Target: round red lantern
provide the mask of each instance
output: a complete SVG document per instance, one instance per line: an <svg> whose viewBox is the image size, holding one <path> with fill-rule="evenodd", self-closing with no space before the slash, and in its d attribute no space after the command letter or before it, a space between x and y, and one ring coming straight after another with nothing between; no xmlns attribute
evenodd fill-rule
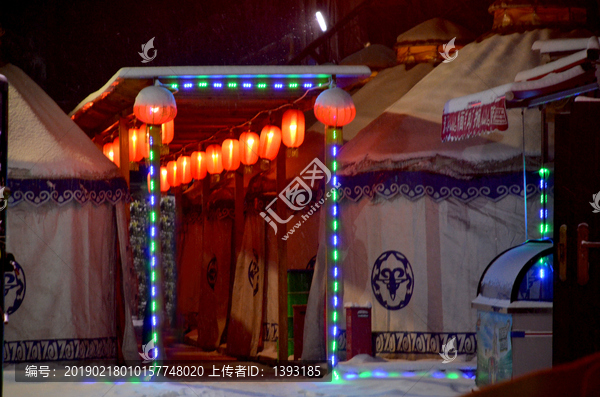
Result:
<svg viewBox="0 0 600 397"><path fill-rule="evenodd" d="M305 122L304 113L296 109L290 109L283 113L282 122L282 140L285 145L290 148L297 148L304 142L305 128Z"/></svg>
<svg viewBox="0 0 600 397"><path fill-rule="evenodd" d="M110 161L114 161L114 157L113 146L112 142L110 142L103 145L103 153Z"/></svg>
<svg viewBox="0 0 600 397"><path fill-rule="evenodd" d="M170 186L168 182L168 172L167 167L161 166L160 169L160 188L161 192L165 192L169 190Z"/></svg>
<svg viewBox="0 0 600 397"><path fill-rule="evenodd" d="M223 168L228 171L233 171L239 168L240 164L239 145L239 141L236 139L226 139L222 145L222 160Z"/></svg>
<svg viewBox="0 0 600 397"><path fill-rule="evenodd" d="M183 185L191 182L192 178L191 173L191 160L189 156L180 156L177 160L177 175Z"/></svg>
<svg viewBox="0 0 600 397"><path fill-rule="evenodd" d="M346 125L352 121L357 113L351 96L345 91L337 87L328 89L321 93L316 99L314 107L314 114L319 121L328 126L339 127Z"/></svg>
<svg viewBox="0 0 600 397"><path fill-rule="evenodd" d="M166 192L169 190L170 186L167 179L168 173L167 168L165 167L160 167L160 191L162 192ZM150 189L150 176L149 172L147 176L148 184L148 189L149 193L152 193Z"/></svg>
<svg viewBox="0 0 600 397"><path fill-rule="evenodd" d="M207 169L208 173L213 174L219 174L223 171L222 158L222 151L220 145L211 145L206 148L207 164Z"/></svg>
<svg viewBox="0 0 600 397"><path fill-rule="evenodd" d="M174 119L177 113L177 109L175 99L172 93L167 89L162 87L157 80L155 85L144 88L138 94L135 100L133 109L136 117L144 123L156 125L166 123Z"/></svg>
<svg viewBox="0 0 600 397"><path fill-rule="evenodd" d="M278 127L271 125L266 125L262 130L260 135L259 148L258 152L260 157L266 159L270 160L274 160L277 156L279 148L281 141L281 131Z"/></svg>
<svg viewBox="0 0 600 397"><path fill-rule="evenodd" d="M196 180L200 180L205 178L207 173L207 160L205 152L193 152L191 155L191 172L192 178Z"/></svg>
<svg viewBox="0 0 600 397"><path fill-rule="evenodd" d="M162 138L162 144L166 145L170 143L174 138L174 122L172 119L171 121L164 123L161 126Z"/></svg>
<svg viewBox="0 0 600 397"><path fill-rule="evenodd" d="M169 161L167 164L167 179L168 183L171 187L175 187L180 185L181 181L181 177L179 176L179 172L176 161Z"/></svg>
<svg viewBox="0 0 600 397"><path fill-rule="evenodd" d="M113 142L112 146L113 154L113 161L119 168L120 166L120 148L119 137L116 137Z"/></svg>
<svg viewBox="0 0 600 397"><path fill-rule="evenodd" d="M253 132L249 131L241 134L239 139L240 145L239 144L240 161L245 165L252 165L256 163L258 159L259 136Z"/></svg>

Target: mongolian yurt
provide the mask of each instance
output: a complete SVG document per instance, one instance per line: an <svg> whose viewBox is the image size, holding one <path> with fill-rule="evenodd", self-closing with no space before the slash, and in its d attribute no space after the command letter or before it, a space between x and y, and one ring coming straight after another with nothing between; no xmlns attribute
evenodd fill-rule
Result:
<svg viewBox="0 0 600 397"><path fill-rule="evenodd" d="M443 60L439 53L443 45L454 38L456 47L460 48L475 38L468 30L441 18L434 18L420 24L398 36L395 48L396 56L396 62L394 66L379 70L378 66L384 62L374 62L384 57L380 53L387 55L386 51L379 46L374 46L378 51L367 51L370 47L360 51L356 54L367 53L362 56L352 55L342 61L341 64L352 64L361 62L374 70L378 70L374 78L352 95L356 108L356 118L344 130L344 139L350 141L353 137L411 89L414 85L434 69L436 65L440 64ZM317 123L310 128L323 134L324 127L321 123Z"/></svg>
<svg viewBox="0 0 600 397"><path fill-rule="evenodd" d="M502 34L493 31L483 39L464 46L453 61L439 65L381 114L362 126L356 136L343 146L338 157L341 178L340 230L342 291L344 304L372 305L372 328L375 338L375 352L408 355L438 353L449 337L456 336L458 354L475 354L476 310L471 308L481 274L492 259L505 250L529 239L539 238L540 178L537 174L541 163L541 114L538 109L495 111L499 129L489 128L489 134L465 140L441 142L442 118L446 102L454 98L475 94L467 99L470 105L479 105L483 99L492 106L508 91L502 85L514 80L517 73L540 65L540 54L530 51L535 41L561 37L589 37L584 33L570 30L579 20L570 21L569 29L551 29L543 27L559 25L569 14L567 5L562 7L552 20L546 13L543 19L521 18L523 13L535 13L537 8L527 4L515 11L513 2L497 2L490 10L503 19L502 6L518 23L510 33L506 19L502 24ZM311 290L305 326L303 359L321 359L325 357L323 318L325 282L324 249L319 249L314 280ZM525 214L523 171L525 161L527 178L527 218ZM345 333L341 332L338 346L345 347ZM345 329L346 320L344 311L340 322ZM372 101L383 93L372 93ZM533 25L522 25L527 21L534 21Z"/></svg>
<svg viewBox="0 0 600 397"><path fill-rule="evenodd" d="M9 79L8 185L12 192L7 210L7 231L6 250L16 258L16 271L6 275L5 299L9 322L5 327L4 359L9 362L90 359L116 357L119 347L127 359L135 359L138 355L131 319L133 294L125 208L129 197L127 184L116 167L99 151L85 134L36 83L17 67L9 64L0 68L0 73ZM118 306L116 296L123 296Z"/></svg>

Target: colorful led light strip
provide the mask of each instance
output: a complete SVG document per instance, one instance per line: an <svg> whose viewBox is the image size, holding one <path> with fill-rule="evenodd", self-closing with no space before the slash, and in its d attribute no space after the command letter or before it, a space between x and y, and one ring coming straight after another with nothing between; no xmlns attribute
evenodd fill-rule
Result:
<svg viewBox="0 0 600 397"><path fill-rule="evenodd" d="M549 224L548 215L548 182L550 173L549 169L543 167L539 170L540 180L540 210L539 214L540 218L540 225L539 229L540 233L540 238L543 239L549 238L551 232Z"/></svg>
<svg viewBox="0 0 600 397"><path fill-rule="evenodd" d="M342 303L340 285L340 274L339 263L340 257L339 248L340 244L339 227L339 210L338 195L337 191L332 189L330 196L329 204L326 209L327 211L328 237L327 264L329 285L328 292L329 301L327 317L328 337L327 343L328 359L333 368L337 365L338 357L338 348L337 339L340 327L338 322L342 319L341 312ZM339 147L342 141L342 128L327 127L325 132L326 134L326 163L332 173L332 187L337 186L337 155ZM333 379L337 378L335 370Z"/></svg>
<svg viewBox="0 0 600 397"><path fill-rule="evenodd" d="M149 125L149 157L150 163L148 168L150 185L149 187L150 195L149 200L150 204L149 217L149 237L148 241L150 254L149 269L150 281L149 283L151 295L149 300L151 311L151 338L154 344L154 351L152 357L158 360L159 356L159 340L158 336L159 320L161 317L161 306L160 271L160 257L161 253L160 244L160 157L158 154L160 150L161 132L161 125ZM154 142L159 142L158 146Z"/></svg>
<svg viewBox="0 0 600 397"><path fill-rule="evenodd" d="M286 83L280 80L260 79L254 80L246 79L234 80L219 78L210 78L212 79L194 80L185 79L179 83L167 83L173 89L179 89L180 86L187 91L195 88L201 90L213 89L220 90L225 87L231 90L244 89L242 90L256 89L261 90L270 89L280 91L287 89L291 91L301 88L308 89L315 87L322 87L324 83L320 82L301 80L295 80Z"/></svg>

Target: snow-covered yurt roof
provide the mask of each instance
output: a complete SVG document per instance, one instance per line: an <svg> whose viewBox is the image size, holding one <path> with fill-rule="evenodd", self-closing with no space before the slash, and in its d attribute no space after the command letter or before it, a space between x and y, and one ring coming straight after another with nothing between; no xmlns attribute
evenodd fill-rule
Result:
<svg viewBox="0 0 600 397"><path fill-rule="evenodd" d="M361 130L378 117L390 106L404 95L419 81L434 69L435 63L426 62L409 65L401 64L381 71L370 81L352 96L356 109L356 117L351 123L344 127L344 139L349 140L354 138ZM427 42L436 42L441 38L447 37L448 32L456 33L456 37L468 42L472 36L466 29L440 18L435 18L424 22L411 29L410 42L405 41L405 45L416 45ZM321 133L325 130L323 124L316 122L310 129Z"/></svg>
<svg viewBox="0 0 600 397"><path fill-rule="evenodd" d="M467 29L442 18L433 18L422 23L399 35L396 40L398 45L434 43L446 43L454 37L460 42L469 41L475 38L473 34Z"/></svg>
<svg viewBox="0 0 600 397"><path fill-rule="evenodd" d="M56 179L75 178L92 180L117 178L121 176L118 168L104 156L86 135L35 82L19 68L10 64L0 67L0 73L6 76L9 82L8 179L30 179L49 178Z"/></svg>
<svg viewBox="0 0 600 397"><path fill-rule="evenodd" d="M343 147L338 157L342 174L352 175L357 173L381 170L415 170L436 172L454 176L467 176L480 173L517 171L522 169L522 140L523 128L520 108L507 110L509 126L507 130L456 142L441 142L442 118L445 103L451 99L492 89L513 81L518 72L538 66L540 62L539 53L530 51L535 41L567 36L557 30L541 29L507 35L494 35L480 42L472 42L460 50L456 59L449 63L442 64L417 83L414 87L358 133L356 137ZM525 150L527 156L540 156L540 118L539 109L525 110ZM375 94L371 99L376 100Z"/></svg>

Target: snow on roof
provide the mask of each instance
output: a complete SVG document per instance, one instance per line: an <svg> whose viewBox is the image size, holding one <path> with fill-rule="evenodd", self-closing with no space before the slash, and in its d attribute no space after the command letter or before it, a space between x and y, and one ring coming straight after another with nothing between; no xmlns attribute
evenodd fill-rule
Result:
<svg viewBox="0 0 600 397"><path fill-rule="evenodd" d="M433 70L434 65L430 63L423 63L406 70L406 65L399 65L379 72L378 75L353 95L353 99L356 109L356 117L351 123L344 127L344 139L349 140L356 136L359 132L375 119L381 115L385 110L410 90L416 83ZM321 123L317 123L317 125L310 128L321 132L324 131L324 127Z"/></svg>
<svg viewBox="0 0 600 397"><path fill-rule="evenodd" d="M354 53L343 59L340 63L342 65L365 65L372 69L382 69L391 67L396 65L396 54L392 49L380 44L373 44L362 49Z"/></svg>
<svg viewBox="0 0 600 397"><path fill-rule="evenodd" d="M170 66L148 67L133 67L121 68L101 89L89 95L72 110L69 115L75 114L87 104L100 97L109 90L115 81L122 79L188 78L203 77L223 77L227 76L246 77L260 77L323 76L337 75L338 86L347 81L352 82L371 76L371 70L365 66L344 65L294 66L280 66L270 65L268 66Z"/></svg>
<svg viewBox="0 0 600 397"><path fill-rule="evenodd" d="M455 37L457 38L459 42L469 42L475 38L474 34L467 29L441 18L434 18L424 22L401 34L397 38L397 44L404 44L431 43L445 43Z"/></svg>
<svg viewBox="0 0 600 397"><path fill-rule="evenodd" d="M338 158L344 174L352 174L384 169L398 169L410 166L425 170L459 176L484 172L506 172L520 170L523 163L518 159L522 152L522 125L520 109L507 109L509 128L504 132L495 132L488 135L457 142L441 143L441 128L444 105L450 99L480 92L511 82L519 71L533 68L539 64L539 54L530 51L533 42L560 36L561 31L545 29L507 35L494 35L481 42L473 42L461 49L456 60L439 66L420 81L405 95L392 105L380 116L359 132L357 136L343 147ZM539 109L525 111L526 155L531 156L540 156L540 124Z"/></svg>
<svg viewBox="0 0 600 397"><path fill-rule="evenodd" d="M86 135L32 79L16 66L8 64L0 68L0 73L6 76L9 82L9 98L8 177L22 179L55 178L108 179L122 176L117 167L104 156Z"/></svg>

